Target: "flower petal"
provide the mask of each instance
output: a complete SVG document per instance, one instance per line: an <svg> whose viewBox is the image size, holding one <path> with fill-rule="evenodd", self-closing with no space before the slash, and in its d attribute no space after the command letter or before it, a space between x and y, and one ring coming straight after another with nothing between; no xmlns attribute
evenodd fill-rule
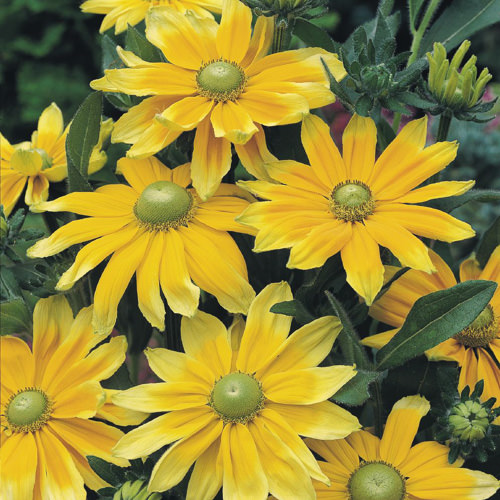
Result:
<svg viewBox="0 0 500 500"><path fill-rule="evenodd" d="M194 96L186 97L174 103L170 106L162 113L156 116L156 119L163 125L171 130L183 132L196 128L199 123L210 113L214 105L214 101L198 95Z"/></svg>
<svg viewBox="0 0 500 500"><path fill-rule="evenodd" d="M217 32L216 41L217 52L219 57L233 62L240 63L243 59L249 48L251 34L252 12L247 6L237 0L223 0L222 15L220 25Z"/></svg>
<svg viewBox="0 0 500 500"><path fill-rule="evenodd" d="M476 182L472 180L470 181L446 181L430 184L420 188L415 189L395 200L394 201L398 203L420 203L435 199L462 195L471 189Z"/></svg>
<svg viewBox="0 0 500 500"><path fill-rule="evenodd" d="M214 108L211 114L211 122L213 126L215 138L223 137L232 143L245 144L258 130L252 119L243 106L231 101L219 102Z"/></svg>
<svg viewBox="0 0 500 500"><path fill-rule="evenodd" d="M481 269L478 261L473 257L464 260L460 265L459 271L460 277L460 281L463 282L470 280L477 280L481 274Z"/></svg>
<svg viewBox="0 0 500 500"><path fill-rule="evenodd" d="M487 262L481 274L480 278L486 280L496 281L497 283L500 282L500 245L498 245L492 253Z"/></svg>
<svg viewBox="0 0 500 500"><path fill-rule="evenodd" d="M266 56L270 49L272 44L274 28L274 21L273 17L263 16L259 16L256 21L248 50L240 64L244 68L248 67L254 62Z"/></svg>
<svg viewBox="0 0 500 500"><path fill-rule="evenodd" d="M19 338L11 336L2 336L0 339L0 356L2 371L1 384L10 390L10 392L15 393L20 389L33 386L34 382L34 373L35 363L34 358L28 344Z"/></svg>
<svg viewBox="0 0 500 500"><path fill-rule="evenodd" d="M188 485L186 500L211 500L215 497L222 486L223 480L223 474L222 455L220 451L220 440L219 438L211 444L207 450L200 455L195 464Z"/></svg>
<svg viewBox="0 0 500 500"><path fill-rule="evenodd" d="M90 380L81 384L65 389L58 393L54 399L54 406L52 412L51 418L58 419L66 419L76 417L84 419L92 418L96 413L97 409L103 401L105 397L104 392L99 383L99 382Z"/></svg>
<svg viewBox="0 0 500 500"><path fill-rule="evenodd" d="M48 197L49 183L48 179L42 174L34 176L28 177L28 181L25 196L25 203L32 208L30 209L35 212L38 211L36 205L43 202L47 200Z"/></svg>
<svg viewBox="0 0 500 500"><path fill-rule="evenodd" d="M117 165L117 172L125 177L126 180L138 195L147 187L151 184L158 181L172 181L172 170L168 168L159 160L155 157L151 157L143 159L134 159L123 157L118 160Z"/></svg>
<svg viewBox="0 0 500 500"><path fill-rule="evenodd" d="M49 151L55 143L58 138L63 132L64 128L63 117L62 113L58 106L53 102L43 111L39 118L36 139L33 147Z"/></svg>

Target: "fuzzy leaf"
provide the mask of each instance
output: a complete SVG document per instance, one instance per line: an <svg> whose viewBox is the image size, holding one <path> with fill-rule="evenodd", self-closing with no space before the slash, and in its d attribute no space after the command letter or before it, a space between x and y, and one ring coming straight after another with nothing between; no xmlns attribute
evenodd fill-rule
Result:
<svg viewBox="0 0 500 500"><path fill-rule="evenodd" d="M333 41L326 31L325 31L311 22L301 18L297 18L294 25L293 32L298 38L311 47L319 47L331 52L335 52L335 47Z"/></svg>
<svg viewBox="0 0 500 500"><path fill-rule="evenodd" d="M113 464L109 463L102 459L95 456L87 456L88 463L94 472L102 479L108 483L114 486L118 486L126 481L125 469Z"/></svg>
<svg viewBox="0 0 500 500"><path fill-rule="evenodd" d="M295 300L281 302L273 305L270 310L271 312L288 316L294 316L298 323L303 324L309 323L315 319L300 301L293 299Z"/></svg>
<svg viewBox="0 0 500 500"><path fill-rule="evenodd" d="M346 383L332 398L335 402L351 406L360 406L371 396L369 390L370 384L380 378L382 374L380 372L376 372L363 370L357 370L356 376Z"/></svg>
<svg viewBox="0 0 500 500"><path fill-rule="evenodd" d="M32 316L23 299L17 298L10 301L0 303L0 335L7 335L23 333L30 333L32 329L32 322L31 318Z"/></svg>
<svg viewBox="0 0 500 500"><path fill-rule="evenodd" d="M162 61L161 51L152 44L135 28L129 24L126 35L126 49L131 51L142 59L149 62L158 62Z"/></svg>

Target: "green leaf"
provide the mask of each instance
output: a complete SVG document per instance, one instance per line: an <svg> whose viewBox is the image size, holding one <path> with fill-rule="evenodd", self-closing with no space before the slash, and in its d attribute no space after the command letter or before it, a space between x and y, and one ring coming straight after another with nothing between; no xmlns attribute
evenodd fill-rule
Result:
<svg viewBox="0 0 500 500"><path fill-rule="evenodd" d="M426 0L409 0L409 17L410 25L412 32L416 31L417 27L417 19L420 11L425 1Z"/></svg>
<svg viewBox="0 0 500 500"><path fill-rule="evenodd" d="M88 463L94 472L102 479L108 483L114 486L118 486L126 481L125 473L126 469L120 467L95 456L87 456Z"/></svg>
<svg viewBox="0 0 500 500"><path fill-rule="evenodd" d="M315 319L313 315L309 312L301 302L295 299L294 300L281 302L275 304L271 307L270 312L278 314L282 314L288 316L294 316L298 323L303 324L309 323Z"/></svg>
<svg viewBox="0 0 500 500"><path fill-rule="evenodd" d="M378 141L378 146L380 149L380 151L384 151L391 142L395 139L396 135L394 131L388 122L381 116L377 123Z"/></svg>
<svg viewBox="0 0 500 500"><path fill-rule="evenodd" d="M152 44L134 27L129 25L126 34L126 49L131 51L142 59L149 62L158 62L162 61L161 51Z"/></svg>
<svg viewBox="0 0 500 500"><path fill-rule="evenodd" d="M448 51L457 46L464 40L480 30L495 23L500 22L500 0L454 0L441 14L424 37L420 48L419 55L431 50L434 42L441 42Z"/></svg>
<svg viewBox="0 0 500 500"><path fill-rule="evenodd" d="M107 35L101 37L102 64L102 70L111 69L120 69L126 67L120 58L117 52L116 47L116 43Z"/></svg>
<svg viewBox="0 0 500 500"><path fill-rule="evenodd" d="M367 94L362 94L358 99L355 104L356 113L362 116L367 117L369 116L373 106L373 98Z"/></svg>
<svg viewBox="0 0 500 500"><path fill-rule="evenodd" d="M382 376L381 372L377 372L362 370L357 370L356 375L343 386L338 392L334 394L332 398L335 402L351 406L360 406L371 396L369 390L371 384Z"/></svg>
<svg viewBox="0 0 500 500"><path fill-rule="evenodd" d="M429 294L417 300L408 315L405 322L399 331L388 344L378 351L376 358L377 362L376 370L385 370L402 364L455 335L472 323L489 302L498 285L494 282L482 280L475 280L461 283L451 288Z"/></svg>
<svg viewBox="0 0 500 500"><path fill-rule="evenodd" d="M500 215L488 230L486 231L481 239L477 249L476 256L477 259L482 268L484 268L486 264L492 253L499 244L500 246Z"/></svg>
<svg viewBox="0 0 500 500"><path fill-rule="evenodd" d="M297 18L294 25L293 34L309 46L312 47L319 47L331 52L335 52L335 47L333 41L326 31L306 20L301 18Z"/></svg>
<svg viewBox="0 0 500 500"><path fill-rule="evenodd" d="M474 189L476 190L471 190L459 196L454 196L431 201L429 202L429 206L449 213L459 207L471 201L487 203L490 202L498 202L500 199L500 190L486 190Z"/></svg>
<svg viewBox="0 0 500 500"><path fill-rule="evenodd" d="M352 106L352 103L350 97L341 85L335 78L322 58L320 58L329 79L331 91L341 100L343 104Z"/></svg>
<svg viewBox="0 0 500 500"><path fill-rule="evenodd" d="M79 107L71 123L66 142L66 149L68 164L68 178L70 191L89 191L91 188L87 181L88 177L88 167L91 154L94 147L98 142L101 124L102 104L102 94L99 92L94 92L89 95Z"/></svg>
<svg viewBox="0 0 500 500"><path fill-rule="evenodd" d="M108 389L125 390L131 387L132 385L129 374L126 364L122 364L114 374L109 378L101 382L102 386Z"/></svg>
<svg viewBox="0 0 500 500"><path fill-rule="evenodd" d="M19 298L6 302L0 302L0 335L7 335L25 333L30 333L32 330L32 316L23 299Z"/></svg>

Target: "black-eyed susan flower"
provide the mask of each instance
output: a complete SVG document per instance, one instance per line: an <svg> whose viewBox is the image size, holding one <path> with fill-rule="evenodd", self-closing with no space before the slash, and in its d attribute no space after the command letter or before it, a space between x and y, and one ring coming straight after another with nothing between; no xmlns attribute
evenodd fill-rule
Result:
<svg viewBox="0 0 500 500"><path fill-rule="evenodd" d="M128 52L118 49L119 54L128 68L106 70L104 77L91 83L94 89L149 97L131 109L117 121L112 137L112 141L134 144L127 153L128 157L141 158L154 154L175 140L182 132L196 129L192 162L193 185L204 200L213 194L231 165L231 144L235 144L235 149L246 168L256 176L266 176L260 164L271 156L266 146L261 125L272 126L299 122L310 109L323 106L335 101L321 59L328 65L337 80L342 79L346 72L337 56L318 48L306 48L278 53L266 56L273 37L273 19L261 16L257 21L252 35L252 14L250 9L237 0L224 0L220 27L213 19L200 19L188 14L184 16L172 9L159 7L150 10L146 18L146 37L161 50L169 62L149 63Z"/></svg>
<svg viewBox="0 0 500 500"><path fill-rule="evenodd" d="M201 18L213 18L211 12L220 13L222 0L87 0L79 6L84 13L106 14L100 28L100 32L103 33L114 26L116 35L126 30L128 25L134 26L145 19L146 15L150 8L158 6L166 6L184 14L189 11Z"/></svg>
<svg viewBox="0 0 500 500"><path fill-rule="evenodd" d="M228 500L252 499L257 500L266 499L270 491L277 499L294 498L304 500L316 498L311 478L329 483L299 435L323 439L339 439L359 429L359 423L353 415L327 400L356 373L352 366L316 367L328 354L342 327L338 319L332 316L320 318L300 328L289 336L291 317L270 313L272 304L293 299L289 285L283 282L269 285L257 296L250 307L246 323L240 318L229 332L217 318L198 310L193 318L182 318L181 333L185 354L160 348L146 351L150 366L164 382L137 386L114 396L113 401L118 405L150 412L168 412L127 434L113 449L117 456L134 458L146 456L164 446L173 443L156 464L149 483L149 491L165 491L180 482L195 462L186 496L188 500L212 500L222 486L224 498Z"/></svg>
<svg viewBox="0 0 500 500"><path fill-rule="evenodd" d="M25 200L26 205L31 206L48 199L49 182L59 182L67 178L67 165L65 143L69 127L64 128L62 113L56 104L52 103L42 113L39 118L37 131L33 132L31 140L13 145L0 133L0 204L3 205L5 214L9 215L26 187ZM94 148L91 155L89 165L89 173L94 173L104 166L106 159L106 154L101 150L103 142L109 137L114 123L109 119L102 123L98 144Z"/></svg>
<svg viewBox="0 0 500 500"><path fill-rule="evenodd" d="M95 335L91 326L92 308L82 309L75 319L67 301L62 295L39 300L35 307L33 319L33 350L20 338L5 336L0 338L1 371L0 402L1 407L0 494L1 499L71 499L84 500L87 496L83 484L97 491L107 484L93 472L86 459L89 454L121 466L128 466L126 460L112 456L111 449L123 435L120 430L91 418L97 415L106 397L99 381L109 378L124 362L127 345L125 337L121 336L96 346L105 339L105 335ZM141 422L148 415L142 414Z"/></svg>
<svg viewBox="0 0 500 500"><path fill-rule="evenodd" d="M381 439L366 431L355 432L345 439L334 441L307 440L308 446L327 461L320 462L321 468L331 481L330 487L314 481L318 499L329 500L415 500L419 499L446 500L481 500L493 497L499 486L499 482L491 475L478 471L458 467L464 460L451 466L448 462L448 447L433 441L425 441L412 446L421 418L427 414L430 408L428 401L420 396L408 396L398 401L394 406L389 416Z"/></svg>
<svg viewBox="0 0 500 500"><path fill-rule="evenodd" d="M68 290L82 276L112 255L100 278L94 297L94 326L98 332L110 332L116 320L118 304L132 276L136 273L139 308L152 325L163 331L165 310L159 287L173 312L185 315L193 315L199 303L200 288L214 295L222 306L232 313L246 313L255 294L249 283L245 261L236 244L227 231L248 232L248 228L234 221L235 216L248 206L249 202L245 192L234 186L222 184L212 198L205 202L200 200L194 189L188 187L191 181L189 163L171 170L155 158L136 160L122 158L117 165L130 185L118 184L104 186L91 193L71 193L58 199L40 204L38 210L71 212L89 217L70 222L27 250L30 257L45 257L56 254L75 244L94 240L79 251L73 265L63 274L57 285L58 290Z"/></svg>
<svg viewBox="0 0 500 500"><path fill-rule="evenodd" d="M343 157L339 152L330 135L328 126L318 117L310 115L304 119L302 127L302 142L309 159L311 166L289 160L266 163L265 168L274 182L264 180L241 182L242 186L267 201L257 203L247 209L237 220L258 229L254 250L259 252L283 248L292 248L287 266L291 268L308 269L322 266L329 257L340 252L348 283L370 305L382 286L384 271L378 246L387 247L403 265L429 273L435 271L426 246L415 235L451 242L472 237L475 233L469 225L441 211L416 204L433 199L462 194L471 188L475 182L443 182L417 187L432 175L441 170L456 157L457 143L441 142L425 148L427 125L426 117L407 124L376 161L375 158L377 134L373 120L354 115L343 133Z"/></svg>
<svg viewBox="0 0 500 500"><path fill-rule="evenodd" d="M484 379L484 390L481 398L485 401L492 397L496 398L496 407L500 406L500 371L497 364L500 360L500 287L495 292L489 304L470 325L458 334L426 352L428 359L432 361L456 361L460 367L459 390L461 391L467 386L474 388L479 380ZM416 300L430 293L449 288L458 283L448 265L435 252L429 251L430 256L437 271L431 275L413 270L408 271L394 282L385 294L371 306L369 312L372 317L396 328L383 333L364 338L362 344L379 349L385 345L399 330ZM474 256L460 263L460 282L479 279L495 281L500 285L500 247L498 245L482 271ZM398 269L391 266L386 266L386 277L393 275Z"/></svg>

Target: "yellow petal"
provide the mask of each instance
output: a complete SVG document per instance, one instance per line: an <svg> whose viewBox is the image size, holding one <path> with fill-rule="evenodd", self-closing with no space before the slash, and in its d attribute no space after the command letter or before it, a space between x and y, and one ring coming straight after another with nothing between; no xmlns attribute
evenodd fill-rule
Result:
<svg viewBox="0 0 500 500"><path fill-rule="evenodd" d="M330 352L334 342L342 329L342 326L338 318L334 316L326 316L317 319L303 326L290 335L272 355L272 358L257 373L258 379L265 374L284 372L293 369L311 368L320 364Z"/></svg>
<svg viewBox="0 0 500 500"><path fill-rule="evenodd" d="M149 10L146 19L146 35L148 39L162 51L168 61L177 66L194 70L198 70L203 63L218 58L215 49L214 39L207 36L210 32L205 30L203 39L189 21L188 17L167 6L164 7L157 7Z"/></svg>
<svg viewBox="0 0 500 500"><path fill-rule="evenodd" d="M167 108L163 113L156 115L156 119L163 125L171 130L178 131L184 131L191 130L197 126L210 112L215 102L204 97L197 95L198 96L186 97L176 102Z"/></svg>
<svg viewBox="0 0 500 500"><path fill-rule="evenodd" d="M292 247L287 267L302 269L310 269L320 267L325 263L327 259L341 251L351 240L352 236L352 224L334 219L313 228L305 238L298 242Z"/></svg>
<svg viewBox="0 0 500 500"><path fill-rule="evenodd" d="M376 461L380 460L380 439L369 432L361 430L363 431L354 432L346 438L346 440L359 456L365 461Z"/></svg>
<svg viewBox="0 0 500 500"><path fill-rule="evenodd" d="M476 181L445 181L431 184L415 189L394 201L401 203L421 203L429 200L453 196L458 196L463 194L470 190L474 185Z"/></svg>
<svg viewBox="0 0 500 500"><path fill-rule="evenodd" d="M358 455L348 443L346 440L340 439L332 441L328 441L312 439L307 439L306 442L309 448L318 454L326 460L334 467L337 474L346 476L347 481L350 476L357 468L359 464L359 459ZM352 435L359 434L360 433L355 433Z"/></svg>
<svg viewBox="0 0 500 500"><path fill-rule="evenodd" d="M384 268L380 259L379 246L369 234L364 225L356 222L352 226L352 235L350 241L348 241L341 251L342 262L347 275L347 281L354 290L365 299L367 305L371 305L374 299L380 290L383 284Z"/></svg>
<svg viewBox="0 0 500 500"><path fill-rule="evenodd" d="M181 321L181 336L184 349L187 355L197 360L209 368L213 373L216 378L222 377L230 371L232 351L227 338L227 331L223 323L214 316L198 310L192 318L183 317Z"/></svg>
<svg viewBox="0 0 500 500"><path fill-rule="evenodd" d="M146 158L160 151L173 142L180 136L181 132L169 129L157 121L153 121L141 134L137 139L133 146L127 151L127 157L138 159Z"/></svg>
<svg viewBox="0 0 500 500"><path fill-rule="evenodd" d="M380 455L381 459L397 467L407 457L413 441L417 432L420 421L430 410L430 404L423 396L408 396L398 401L393 407L388 417L380 445Z"/></svg>
<svg viewBox="0 0 500 500"><path fill-rule="evenodd" d="M231 424L225 426L221 439L221 451L223 463L223 490L226 497L231 499L246 500L263 500L268 498L268 482L256 448L256 444L248 429L249 426L245 426L241 424Z"/></svg>
<svg viewBox="0 0 500 500"><path fill-rule="evenodd" d="M143 159L133 159L124 157L119 159L117 163L117 173L122 174L133 189L139 194L148 186L153 183L159 181L172 181L172 171L168 168L159 160L155 157L151 157Z"/></svg>
<svg viewBox="0 0 500 500"><path fill-rule="evenodd" d="M384 346L390 341L399 330L399 328L389 330L385 332L369 336L362 339L361 343L366 346L377 349L381 349Z"/></svg>
<svg viewBox="0 0 500 500"><path fill-rule="evenodd" d="M432 441L427 441L425 442L421 442L412 447L405 461L400 464L400 470L405 476L410 477L419 474L419 469L421 470L426 468L433 469L445 467L450 467L448 460L449 448L445 445ZM452 466L457 466L456 461Z"/></svg>
<svg viewBox="0 0 500 500"><path fill-rule="evenodd" d="M237 368L244 372L251 373L256 371L263 365L270 356L286 339L290 329L292 317L270 312L271 307L277 303L294 299L290 287L286 282L269 284L259 293L252 303L248 312L245 330L242 338L237 361Z"/></svg>
<svg viewBox="0 0 500 500"><path fill-rule="evenodd" d="M327 124L317 116L309 114L304 119L302 124L301 135L302 142L312 168L318 178L327 187L331 190L338 184L342 182L346 179L347 173L345 165L341 155L330 134L330 130Z"/></svg>
<svg viewBox="0 0 500 500"><path fill-rule="evenodd" d="M354 367L340 365L327 367L290 370L285 372L266 375L262 378L262 388L267 398L276 403L304 405L308 405L325 401L334 394L356 374Z"/></svg>
<svg viewBox="0 0 500 500"><path fill-rule="evenodd" d="M258 60L267 55L271 47L273 38L274 26L274 21L273 17L263 16L259 16L255 24L247 53L240 64L244 68L250 66L253 62Z"/></svg>
<svg viewBox="0 0 500 500"><path fill-rule="evenodd" d="M29 176L25 196L25 203L32 208L30 209L35 212L38 211L36 205L43 202L48 199L49 182L45 175L41 174L36 176Z"/></svg>
<svg viewBox="0 0 500 500"><path fill-rule="evenodd" d="M217 52L219 57L233 62L240 63L249 49L251 34L252 12L247 6L237 0L223 0L221 23L217 32L216 42Z"/></svg>
<svg viewBox="0 0 500 500"><path fill-rule="evenodd" d="M258 130L247 111L240 104L230 101L220 102L216 105L211 114L211 122L213 126L215 138L223 137L232 143L241 144L245 144Z"/></svg>
<svg viewBox="0 0 500 500"><path fill-rule="evenodd" d="M84 419L92 418L96 413L97 409L103 401L105 397L103 390L98 382L90 380L78 385L61 391L54 399L54 406L52 412L51 418L60 419L64 419L76 417Z"/></svg>
<svg viewBox="0 0 500 500"><path fill-rule="evenodd" d="M298 434L312 438L326 440L340 439L346 437L351 433L360 429L360 425L358 419L346 410L329 401L324 401L319 403L308 405L302 405L282 404L270 402L266 403L266 407L273 410L282 416L291 427Z"/></svg>
<svg viewBox="0 0 500 500"><path fill-rule="evenodd" d="M0 355L2 371L2 385L8 388L10 392L15 393L20 389L33 386L34 382L34 358L27 344L19 338L10 336L2 336L0 339Z"/></svg>
<svg viewBox="0 0 500 500"><path fill-rule="evenodd" d="M0 496L4 499L11 499L28 500L33 498L38 458L34 435L29 433L13 433L7 440L2 434L2 445L0 449Z"/></svg>
<svg viewBox="0 0 500 500"><path fill-rule="evenodd" d="M176 313L191 317L195 312L198 305L200 292L199 288L192 283L187 264L183 239L177 230L171 230L164 233L164 245L163 256L160 269L160 277L161 287L170 308Z"/></svg>
<svg viewBox="0 0 500 500"><path fill-rule="evenodd" d="M196 433L188 437L177 442L166 451L156 464L152 472L151 478L148 487L148 491L166 491L180 482L186 474L193 463L219 436L222 432L223 422L214 416L211 423Z"/></svg>
<svg viewBox="0 0 500 500"><path fill-rule="evenodd" d="M0 179L0 202L4 208L4 212L7 217L10 215L23 191L28 178L13 172L11 175L6 175L2 169Z"/></svg>
<svg viewBox="0 0 500 500"><path fill-rule="evenodd" d="M471 257L461 262L459 271L460 275L460 281L463 282L470 280L478 280L481 273L481 269L479 263L475 257Z"/></svg>
<svg viewBox="0 0 500 500"><path fill-rule="evenodd" d="M136 426L142 423L149 415L148 413L122 408L117 406L112 403L112 397L119 392L118 390L104 389L106 399L103 405L100 406L96 414L96 418L110 422L121 427L130 426Z"/></svg>
<svg viewBox="0 0 500 500"><path fill-rule="evenodd" d="M207 406L197 408L190 408L172 412L162 415L131 431L120 439L113 449L114 456L132 459L146 457L153 453L162 447L173 442L191 435L204 428L212 422L214 418L214 412Z"/></svg>
<svg viewBox="0 0 500 500"><path fill-rule="evenodd" d="M131 279L140 263L144 258L146 249L148 245L149 237L148 233L142 233L134 240L115 252L100 277L94 296L94 311L93 326L98 333L111 331L116 321L118 303L119 303Z"/></svg>
<svg viewBox="0 0 500 500"><path fill-rule="evenodd" d="M63 116L61 111L55 103L51 103L51 105L44 109L44 110L40 116L38 122L37 139L34 147L48 151L49 151L63 131L64 127L63 120Z"/></svg>
<svg viewBox="0 0 500 500"><path fill-rule="evenodd" d="M377 139L377 132L375 124L372 119L354 115L349 122L343 134L342 140L343 146L343 157L347 173L349 179L356 180L367 183L371 177L375 161L375 154Z"/></svg>
<svg viewBox="0 0 500 500"><path fill-rule="evenodd" d="M219 186L223 176L229 171L231 164L231 143L224 138L215 138L210 120L207 118L198 125L194 141L194 147L191 166L191 174L193 186L204 201L214 194Z"/></svg>
<svg viewBox="0 0 500 500"><path fill-rule="evenodd" d="M289 124L299 122L309 112L309 106L306 98L298 94L280 94L276 92L272 92L252 89L244 92L238 99L238 104L241 105L250 116L254 122L267 126L272 126Z"/></svg>
<svg viewBox="0 0 500 500"><path fill-rule="evenodd" d="M380 245L388 248L404 267L408 267L429 273L436 270L428 254L428 249L423 242L417 238L405 228L399 225L391 223L387 217L381 217L376 213L365 219L364 224L369 235Z"/></svg>
<svg viewBox="0 0 500 500"><path fill-rule="evenodd" d="M186 260L190 275L197 286L215 296L222 307L233 313L246 313L255 295L254 291L248 281L246 265L243 257L238 247L229 234L211 228L194 219L188 228L180 227L179 232L182 237L186 252ZM223 249L225 258L220 260L220 253Z"/></svg>
<svg viewBox="0 0 500 500"><path fill-rule="evenodd" d="M446 213L429 207L408 205L391 203L377 208L377 212L383 217L403 226L411 232L417 235L450 243L452 242L470 238L475 236L475 232L470 225L457 219Z"/></svg>
<svg viewBox="0 0 500 500"><path fill-rule="evenodd" d="M497 399L495 407L499 405L498 401L500 394L500 370L498 369L497 362L483 347L476 350L478 358L477 365L477 371L476 380L468 378L467 382L472 389L479 380L484 380L484 390L481 399L486 400L492 397Z"/></svg>
<svg viewBox="0 0 500 500"><path fill-rule="evenodd" d="M495 249L489 258L488 262L486 263L485 267L480 276L480 278L486 280L490 280L500 282L500 245L495 248Z"/></svg>
<svg viewBox="0 0 500 500"><path fill-rule="evenodd" d="M247 425L256 445L258 454L265 472L268 482L270 493L278 498L313 500L316 496L308 471L286 444L275 434L266 427L262 419L258 418Z"/></svg>

